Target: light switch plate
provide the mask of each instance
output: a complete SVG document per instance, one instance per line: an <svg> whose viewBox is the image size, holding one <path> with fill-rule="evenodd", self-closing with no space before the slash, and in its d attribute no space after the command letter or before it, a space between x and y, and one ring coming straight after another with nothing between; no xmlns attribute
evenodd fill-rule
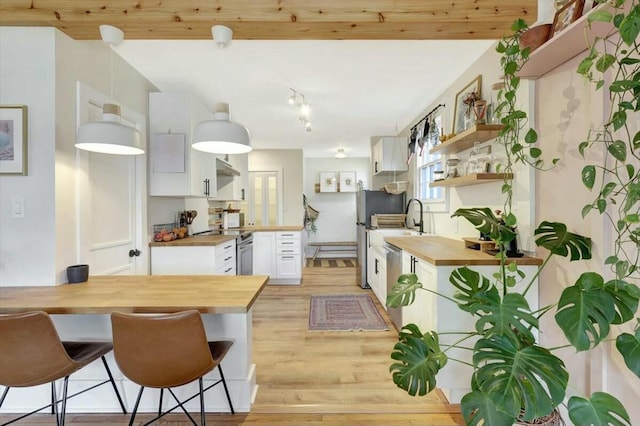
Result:
<svg viewBox="0 0 640 426"><path fill-rule="evenodd" d="M11 213L12 218L24 218L25 216L25 201L24 197L12 197L11 210L12 208Z"/></svg>

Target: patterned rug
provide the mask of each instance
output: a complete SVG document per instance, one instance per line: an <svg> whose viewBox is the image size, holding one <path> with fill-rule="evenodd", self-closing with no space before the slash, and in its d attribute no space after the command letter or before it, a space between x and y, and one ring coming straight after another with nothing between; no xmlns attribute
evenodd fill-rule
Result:
<svg viewBox="0 0 640 426"><path fill-rule="evenodd" d="M324 331L350 331L354 330L367 331L373 331L388 330L389 328L378 311L370 296L366 295L321 295L317 296L311 296L309 320L309 330Z"/></svg>
<svg viewBox="0 0 640 426"><path fill-rule="evenodd" d="M329 267L334 268L355 267L358 261L354 258L334 259L306 259L306 267Z"/></svg>

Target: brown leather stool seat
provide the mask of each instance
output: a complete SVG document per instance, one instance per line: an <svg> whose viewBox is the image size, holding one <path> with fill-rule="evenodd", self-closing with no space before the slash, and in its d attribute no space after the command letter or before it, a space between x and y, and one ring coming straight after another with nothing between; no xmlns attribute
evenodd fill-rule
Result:
<svg viewBox="0 0 640 426"><path fill-rule="evenodd" d="M124 414L126 410L104 356L113 348L111 342L62 342L49 315L40 311L0 316L0 385L6 387L0 400L1 407L11 387L28 387L51 383L52 403L3 424L7 425L51 406L58 425L64 425L67 399L106 383L111 383ZM69 396L67 394L69 376L100 357L110 379ZM57 410L58 402L56 394L55 381L64 377L62 404L59 415Z"/></svg>
<svg viewBox="0 0 640 426"><path fill-rule="evenodd" d="M170 314L160 314L156 315L113 313L111 316L115 359L122 373L133 382L141 386L131 417L129 425L133 424L143 390L147 387L160 388L160 404L157 417L145 424L149 424L179 407L185 412L193 424L197 424L184 407L183 403L199 395L200 403L201 425L205 425L203 392L222 382L232 414L234 410L220 363L232 345L232 341L220 341L208 342L201 316L198 311L192 310ZM197 379L199 383L199 393L183 402L179 401L171 388L190 383ZM164 388L168 390L177 402L176 406L162 413L161 408ZM217 366L221 379L203 389L203 376L212 371Z"/></svg>

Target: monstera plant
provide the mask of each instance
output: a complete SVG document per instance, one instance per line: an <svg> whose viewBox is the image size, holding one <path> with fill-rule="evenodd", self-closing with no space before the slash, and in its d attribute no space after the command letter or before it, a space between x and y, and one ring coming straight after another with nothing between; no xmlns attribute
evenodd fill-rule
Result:
<svg viewBox="0 0 640 426"><path fill-rule="evenodd" d="M602 146L600 163L587 164L575 180L594 193L594 201L582 208L582 214L601 214L611 226L615 249L605 260L606 277L586 269L573 285L565 288L555 304L532 311L526 299L532 285L552 257L564 257L570 262L592 259L592 242L590 238L572 233L564 223L543 221L534 232L535 244L547 253L535 276L526 276L506 255L508 243L516 237L517 218L512 212L512 187L508 181L503 182L504 210L498 215L488 208L466 208L457 210L452 216L466 219L480 231L495 240L500 264L496 273L488 277L469 267L456 268L448 279L456 291L453 298L440 295L474 318L474 328L460 331L460 338L452 345L441 344L437 330L421 330L414 323L403 327L391 356L394 361L390 368L395 383L412 395L424 395L437 387L437 374L452 360L447 354L452 348L467 348L472 354L471 391L461 399L461 410L467 424L499 426L532 421L551 414L565 401L569 375L564 361L555 353L559 348L542 347L537 338L541 316L552 315L568 341L578 351L588 351L607 339L614 339L627 367L640 381L640 321L637 317L640 297L638 260L640 255L640 133L640 61L638 35L640 31L640 6L637 0L615 0L589 14L588 22L609 21L619 35L595 40L577 71L595 84L595 90L609 90L611 101L611 113L603 128L590 131L585 141L576 144L580 153ZM519 19L512 27L513 34L502 39L498 44L505 84L497 110L504 126L496 141L504 147L506 159L503 171L509 173L515 163L524 163L542 171L546 169L542 151L537 145L537 133L528 127L527 114L517 107L518 72L529 56L529 48L520 49L518 37L528 26ZM611 394L596 392L587 397L573 396L566 402L569 417L575 425L630 425L629 416L624 406ZM413 303L417 291L434 291L424 288L414 273L400 276L388 296L387 304L393 308ZM618 325L634 321L634 332L612 336ZM549 167L554 167L558 160L553 158Z"/></svg>

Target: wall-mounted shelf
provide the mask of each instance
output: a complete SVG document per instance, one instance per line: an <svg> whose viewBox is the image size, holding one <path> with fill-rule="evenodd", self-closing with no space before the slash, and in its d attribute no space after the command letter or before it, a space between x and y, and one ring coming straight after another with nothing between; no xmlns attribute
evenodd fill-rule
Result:
<svg viewBox="0 0 640 426"><path fill-rule="evenodd" d="M531 53L529 59L518 73L521 78L536 79L583 52L588 48L585 30L588 24L588 16L595 11L604 8L613 9L605 3L598 6L587 13L571 24L565 29L550 39L541 46ZM608 33L615 34L617 31L612 23L597 22L593 22L589 37L589 43L592 43L595 37L604 38ZM626 12L633 2L627 2Z"/></svg>
<svg viewBox="0 0 640 426"><path fill-rule="evenodd" d="M436 146L429 151L430 154L444 154L460 152L473 147L476 142L481 143L496 138L499 132L504 127L500 124L490 125L483 125L479 124L472 127L444 142Z"/></svg>
<svg viewBox="0 0 640 426"><path fill-rule="evenodd" d="M459 177L446 179L430 183L430 187L453 187L466 186L501 181L513 179L513 173L477 173L475 174L469 174Z"/></svg>
<svg viewBox="0 0 640 426"><path fill-rule="evenodd" d="M351 192L351 193L355 192L351 190L343 191L340 190L340 182L336 182L336 191L321 191L320 184L318 183L315 184L315 192L318 193L346 193Z"/></svg>

